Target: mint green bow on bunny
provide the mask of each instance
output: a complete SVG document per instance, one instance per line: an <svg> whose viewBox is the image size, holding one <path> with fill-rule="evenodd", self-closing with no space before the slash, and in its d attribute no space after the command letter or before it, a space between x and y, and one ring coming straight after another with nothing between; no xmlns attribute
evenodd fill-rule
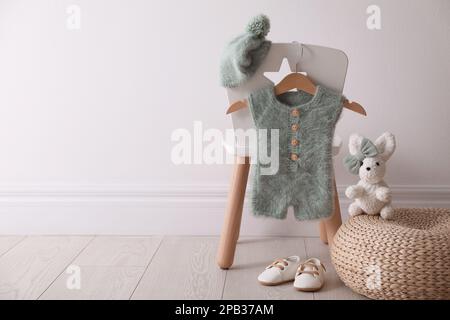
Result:
<svg viewBox="0 0 450 320"><path fill-rule="evenodd" d="M363 138L361 145L360 151L355 155L350 155L352 154L347 155L344 159L344 166L348 169L350 173L358 175L360 167L361 167L365 158L373 157L378 156L379 152L375 145L367 138Z"/></svg>

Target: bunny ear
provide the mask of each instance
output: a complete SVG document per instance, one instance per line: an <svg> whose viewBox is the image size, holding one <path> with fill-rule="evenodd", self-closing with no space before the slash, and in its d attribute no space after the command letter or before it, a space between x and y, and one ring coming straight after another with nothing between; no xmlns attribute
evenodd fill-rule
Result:
<svg viewBox="0 0 450 320"><path fill-rule="evenodd" d="M349 139L349 151L351 155L356 155L361 149L362 139L363 141L364 137L358 134L352 134Z"/></svg>
<svg viewBox="0 0 450 320"><path fill-rule="evenodd" d="M375 141L375 145L382 158L386 161L391 157L396 148L396 142L395 137L392 133L386 132L385 132Z"/></svg>

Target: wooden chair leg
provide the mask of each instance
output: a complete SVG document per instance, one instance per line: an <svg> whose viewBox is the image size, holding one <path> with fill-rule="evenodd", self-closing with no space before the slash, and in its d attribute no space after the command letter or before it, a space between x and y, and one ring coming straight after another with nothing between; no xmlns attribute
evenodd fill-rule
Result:
<svg viewBox="0 0 450 320"><path fill-rule="evenodd" d="M342 224L342 220L341 216L340 205L336 186L336 182L334 182L334 200L335 202L333 215L329 218L325 220L321 221L321 225L320 229L321 233L321 238L323 241L326 234L327 242L323 242L328 243L331 247L334 237L337 231ZM322 235L323 232L323 237Z"/></svg>
<svg viewBox="0 0 450 320"><path fill-rule="evenodd" d="M231 183L227 207L218 250L217 258L217 262L220 268L225 269L229 269L233 264L236 246L239 235L244 201L250 166L250 157L237 157L234 167L234 171Z"/></svg>
<svg viewBox="0 0 450 320"><path fill-rule="evenodd" d="M326 227L324 220L320 221L319 229L320 231L320 239L321 239L323 243L328 244L328 241Z"/></svg>

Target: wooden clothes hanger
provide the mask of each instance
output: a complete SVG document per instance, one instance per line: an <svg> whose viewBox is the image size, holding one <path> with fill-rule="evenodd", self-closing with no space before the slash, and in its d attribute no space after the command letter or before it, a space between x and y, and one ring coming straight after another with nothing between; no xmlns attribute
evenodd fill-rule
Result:
<svg viewBox="0 0 450 320"><path fill-rule="evenodd" d="M292 73L287 76L275 86L275 94L280 95L289 91L295 89L303 91L312 95L316 95L316 85L306 76L300 73ZM365 110L359 103L355 102L350 102L347 98L344 101L344 107L350 110L363 115L366 116L367 114ZM226 114L229 114L248 107L248 103L246 99L245 100L241 100L234 103L229 107Z"/></svg>

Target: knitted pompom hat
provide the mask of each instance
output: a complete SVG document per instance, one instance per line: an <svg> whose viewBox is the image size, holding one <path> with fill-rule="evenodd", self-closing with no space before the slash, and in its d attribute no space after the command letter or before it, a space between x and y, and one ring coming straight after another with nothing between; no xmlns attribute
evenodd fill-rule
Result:
<svg viewBox="0 0 450 320"><path fill-rule="evenodd" d="M253 75L267 55L271 46L271 42L265 39L270 30L270 21L268 17L262 14L251 19L246 28L246 32L232 40L226 47L222 55L220 70L220 77L221 85L228 88L237 87L249 79Z"/></svg>

